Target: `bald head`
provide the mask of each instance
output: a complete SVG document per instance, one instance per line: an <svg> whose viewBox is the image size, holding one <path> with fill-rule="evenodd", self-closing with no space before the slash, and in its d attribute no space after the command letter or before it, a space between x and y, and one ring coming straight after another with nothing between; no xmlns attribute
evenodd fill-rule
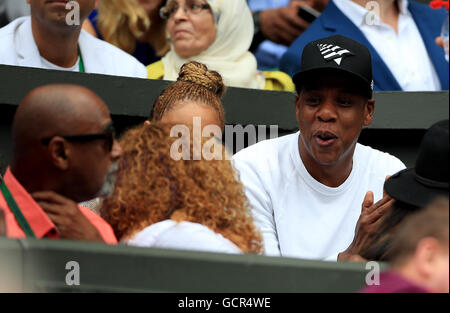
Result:
<svg viewBox="0 0 450 313"><path fill-rule="evenodd" d="M120 147L112 138L112 123L108 109L105 104L95 93L84 87L73 85L49 85L34 89L23 100L18 107L14 118L12 131L13 141L13 155L11 169L13 173L29 192L39 190L52 190L75 200L83 201L92 198L100 189L111 166L120 155ZM73 140L82 136L84 140ZM111 145L114 141L113 150Z"/></svg>
<svg viewBox="0 0 450 313"><path fill-rule="evenodd" d="M94 93L85 87L73 85L49 85L34 89L26 96L20 104L17 110L14 118L12 131L14 146L24 154L23 150L38 142L42 139L57 135L68 135L78 133L81 131L90 131L88 128L102 119L109 116L108 110L104 102Z"/></svg>

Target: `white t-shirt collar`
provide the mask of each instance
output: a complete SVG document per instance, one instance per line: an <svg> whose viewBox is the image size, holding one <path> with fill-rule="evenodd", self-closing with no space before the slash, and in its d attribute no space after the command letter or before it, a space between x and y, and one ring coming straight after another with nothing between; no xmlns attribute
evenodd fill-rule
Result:
<svg viewBox="0 0 450 313"><path fill-rule="evenodd" d="M80 57L78 57L77 61L73 67L67 68L61 67L50 62L41 56L41 61L44 67L44 68L54 70L66 71L79 72L79 69Z"/></svg>
<svg viewBox="0 0 450 313"><path fill-rule="evenodd" d="M321 183L314 178L310 175L301 159L298 144L300 133L299 131L295 137L290 146L290 152L291 158L294 164L297 171L304 177L307 184L312 188L325 196L335 196L343 193L347 191L350 187L353 180L358 170L358 161L357 163L354 157L353 162L353 167L351 172L348 178L340 186L336 187L329 187ZM357 146L355 150L358 148Z"/></svg>

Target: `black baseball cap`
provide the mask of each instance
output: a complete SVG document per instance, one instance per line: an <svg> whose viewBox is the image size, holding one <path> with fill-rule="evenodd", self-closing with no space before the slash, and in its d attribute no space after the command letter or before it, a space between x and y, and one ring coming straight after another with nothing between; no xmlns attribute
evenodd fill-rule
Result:
<svg viewBox="0 0 450 313"><path fill-rule="evenodd" d="M334 70L348 73L360 82L363 94L370 99L372 98L373 89L372 60L370 52L367 47L347 37L340 35L335 35L328 37L313 41L307 44L303 50L301 61L300 71L293 76L293 81L299 91L302 85L310 74L319 71L330 70Z"/></svg>

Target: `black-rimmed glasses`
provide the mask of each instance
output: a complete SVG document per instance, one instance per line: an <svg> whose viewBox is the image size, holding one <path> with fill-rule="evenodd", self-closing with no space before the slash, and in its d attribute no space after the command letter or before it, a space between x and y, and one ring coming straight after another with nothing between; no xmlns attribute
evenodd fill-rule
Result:
<svg viewBox="0 0 450 313"><path fill-rule="evenodd" d="M49 144L51 140L55 137L60 137L72 142L88 142L96 140L105 140L107 144L109 151L113 151L112 150L114 144L115 136L115 129L112 122L108 124L103 133L86 134L66 135L56 135L51 137L45 138L41 140L42 144L47 145Z"/></svg>
<svg viewBox="0 0 450 313"><path fill-rule="evenodd" d="M187 2L183 7L184 12L189 15L193 14L195 15L200 13L201 11L206 10L211 10L211 8L209 4L200 2L201 1L190 0L185 1ZM160 9L160 14L161 18L166 19L168 19L173 16L177 12L180 7L180 6L177 1L170 1L168 4Z"/></svg>

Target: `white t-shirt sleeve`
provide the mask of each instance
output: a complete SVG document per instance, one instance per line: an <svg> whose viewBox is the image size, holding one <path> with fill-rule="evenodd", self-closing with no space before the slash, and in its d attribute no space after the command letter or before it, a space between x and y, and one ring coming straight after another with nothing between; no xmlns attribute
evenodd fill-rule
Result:
<svg viewBox="0 0 450 313"><path fill-rule="evenodd" d="M246 160L244 154L245 150L240 153L236 154L233 160L234 167L238 171L240 179L244 186L246 195L250 204L255 224L259 229L263 237L265 254L272 256L279 256L281 255L274 216L273 208L271 199L265 188L263 183L264 179L260 176L262 173L252 166L252 160Z"/></svg>
<svg viewBox="0 0 450 313"><path fill-rule="evenodd" d="M388 162L387 172L392 174L389 174L389 176L391 176L402 170L404 170L406 167L404 163L399 159L395 157L391 157L390 160L390 162Z"/></svg>

